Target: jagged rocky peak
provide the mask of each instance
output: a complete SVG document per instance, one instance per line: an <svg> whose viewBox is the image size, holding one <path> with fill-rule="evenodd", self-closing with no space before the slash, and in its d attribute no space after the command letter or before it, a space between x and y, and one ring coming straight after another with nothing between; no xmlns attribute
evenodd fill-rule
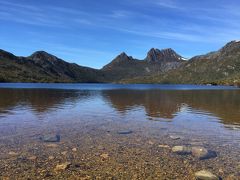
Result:
<svg viewBox="0 0 240 180"><path fill-rule="evenodd" d="M114 63L125 62L133 60L132 56L128 56L125 52L122 52L122 53L117 56L117 57L113 59L111 63Z"/></svg>
<svg viewBox="0 0 240 180"><path fill-rule="evenodd" d="M34 52L31 56L28 57L31 59L35 61L47 60L48 61L55 61L59 59L55 56L48 53L44 51L38 51Z"/></svg>
<svg viewBox="0 0 240 180"><path fill-rule="evenodd" d="M173 49L169 48L165 49L162 49L161 51L165 56L178 55Z"/></svg>
<svg viewBox="0 0 240 180"><path fill-rule="evenodd" d="M132 57L127 55L125 52L123 52L114 59L121 60L121 61L124 60L128 60L132 59Z"/></svg>
<svg viewBox="0 0 240 180"><path fill-rule="evenodd" d="M127 64L133 62L133 60L132 62L133 58L132 56L128 56L125 52L123 52L120 54L115 58L108 64L103 67L104 70L108 69L112 69L114 67Z"/></svg>
<svg viewBox="0 0 240 180"><path fill-rule="evenodd" d="M152 48L148 53L146 58L145 59L146 61L151 62L169 62L183 60L182 56L181 56L178 54L172 49L171 48L159 50L159 49Z"/></svg>

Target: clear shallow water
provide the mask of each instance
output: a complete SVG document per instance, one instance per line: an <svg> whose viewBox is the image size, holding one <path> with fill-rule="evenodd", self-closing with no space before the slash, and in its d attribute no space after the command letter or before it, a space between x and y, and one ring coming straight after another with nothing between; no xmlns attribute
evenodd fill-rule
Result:
<svg viewBox="0 0 240 180"><path fill-rule="evenodd" d="M233 87L227 87L183 85L124 85L102 84L31 84L0 84L0 177L21 178L57 179L61 178L68 179L79 177L84 179L104 179L108 178L127 179L147 179L193 179L196 171L206 169L223 178L239 178L240 163L240 90ZM171 148L177 145L200 145L217 152L218 157L205 160L199 160L191 156L180 156L171 152ZM39 137L46 134L60 134L62 140L57 143L47 143L40 141ZM70 167L62 172L55 172L55 165L70 161ZM132 130L131 134L121 135L117 132ZM182 136L177 140L170 139L171 135ZM163 149L161 144L169 147ZM73 148L78 149L73 152Z"/></svg>

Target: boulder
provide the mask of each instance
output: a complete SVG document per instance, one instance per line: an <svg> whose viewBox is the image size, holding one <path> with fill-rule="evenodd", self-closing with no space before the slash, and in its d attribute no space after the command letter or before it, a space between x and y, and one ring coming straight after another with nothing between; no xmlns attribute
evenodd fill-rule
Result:
<svg viewBox="0 0 240 180"><path fill-rule="evenodd" d="M212 158L216 157L217 155L215 151L207 150L206 148L199 146L195 147L192 147L192 155L195 157L199 158L201 160Z"/></svg>

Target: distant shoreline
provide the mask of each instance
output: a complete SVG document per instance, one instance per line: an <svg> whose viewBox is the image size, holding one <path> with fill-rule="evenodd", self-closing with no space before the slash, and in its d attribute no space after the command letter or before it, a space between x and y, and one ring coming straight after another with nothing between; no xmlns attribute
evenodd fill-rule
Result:
<svg viewBox="0 0 240 180"><path fill-rule="evenodd" d="M239 70L240 48L240 41L231 41L217 51L203 55L196 56L188 60L186 60L180 55L170 48L160 50L155 48L150 49L145 59L143 60L136 59L123 52L102 68L100 69L95 69L78 65L73 63L70 63L59 58L44 51L38 51L29 56L25 57L16 56L13 54L3 50L0 50L0 82L9 83L17 83L15 82L24 83L103 83L126 84L185 84L208 85L215 85L240 86L240 74Z"/></svg>
<svg viewBox="0 0 240 180"><path fill-rule="evenodd" d="M212 83L214 84L208 83L201 84L181 83L144 83L146 82L140 83L142 82L136 83L131 83L111 82L14 82L10 81L8 82L0 82L0 84L31 84L110 84L127 85L132 85L136 84L149 85L149 84L156 85L195 85L212 86L233 86L240 87L240 85L228 84L220 84Z"/></svg>
<svg viewBox="0 0 240 180"><path fill-rule="evenodd" d="M92 83L64 82L37 82L0 82L0 89L3 88L46 88L51 87L49 88L54 88L59 85L59 87L64 86L78 85L82 86L86 85L86 87L91 86L89 87L94 87L94 86L101 89L101 87L114 87L114 89L120 87L126 88L126 89L134 87L133 89L142 89L143 86L146 86L146 89L162 89L158 87L164 87L163 89L167 87L170 87L170 89L178 89L178 87L186 87L186 89L191 89L191 87L194 89L198 89L198 87L209 87L205 89L215 89L214 86L217 89L223 87L228 87L231 89L236 89L240 88L240 86L234 85L214 84L213 85L207 84L171 84L151 83L98 83ZM39 85L40 86L35 86L35 85ZM46 87L43 86L46 85Z"/></svg>

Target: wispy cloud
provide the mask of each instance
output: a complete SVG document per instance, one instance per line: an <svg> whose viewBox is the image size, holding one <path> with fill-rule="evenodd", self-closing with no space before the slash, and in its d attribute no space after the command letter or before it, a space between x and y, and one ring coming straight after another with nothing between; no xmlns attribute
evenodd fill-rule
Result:
<svg viewBox="0 0 240 180"><path fill-rule="evenodd" d="M69 8L60 6L43 5L39 6L10 1L4 1L0 0L0 20L20 23L30 25L57 28L81 29L83 27L89 27L100 31L106 29L118 32L127 33L130 35L141 36L153 38L175 40L210 43L215 42L222 42L234 37L235 36L240 36L239 26L240 8L231 4L222 7L221 3L207 8L195 6L193 2L170 0L144 0L134 1L135 5L133 10L130 8L114 7L112 10L95 12L93 11L89 12L82 9ZM159 8L163 8L170 9L177 12L175 17L161 16ZM141 8L148 5L151 5L151 11L146 11L143 13ZM133 2L128 1L130 5ZM138 6L141 6L140 10Z"/></svg>
<svg viewBox="0 0 240 180"><path fill-rule="evenodd" d="M74 21L69 21L69 14L73 15L77 17L72 19L78 19L77 23L82 24L89 24L90 21L85 17L83 17L88 15L87 13L67 8L54 6L36 6L32 5L9 2L0 1L0 5L1 14L0 19L2 20L11 21L24 24L31 25L42 26L67 28L66 23L68 22L70 23Z"/></svg>
<svg viewBox="0 0 240 180"><path fill-rule="evenodd" d="M183 41L201 42L212 42L213 40L213 38L209 39L209 38L204 39L203 36L196 34L190 34L178 32L174 32L168 31L169 32L163 31L147 31L135 30L127 28L105 27L108 28L110 28L114 30L123 32L128 33L130 33L134 35L142 36L154 38L165 39ZM218 41L221 39L214 39ZM222 43L222 40L221 41Z"/></svg>
<svg viewBox="0 0 240 180"><path fill-rule="evenodd" d="M38 7L29 5L27 4L23 4L7 1L3 1L1 0L0 3L2 6L10 7L21 8L33 11L37 11L40 9Z"/></svg>
<svg viewBox="0 0 240 180"><path fill-rule="evenodd" d="M114 12L110 15L115 18L119 18L128 17L129 15L129 13L125 11L112 11Z"/></svg>
<svg viewBox="0 0 240 180"><path fill-rule="evenodd" d="M11 21L19 23L31 25L48 26L60 26L60 23L55 18L50 18L44 13L43 9L35 7L35 6L19 4L17 3L6 2L0 1L1 6L0 7L1 12L2 14L0 17L1 20Z"/></svg>
<svg viewBox="0 0 240 180"><path fill-rule="evenodd" d="M181 7L181 4L177 4L175 1L171 0L166 0L168 1L164 0L157 0L153 2L155 3L155 4L162 7L167 8L180 10L184 10L185 9L182 5Z"/></svg>

